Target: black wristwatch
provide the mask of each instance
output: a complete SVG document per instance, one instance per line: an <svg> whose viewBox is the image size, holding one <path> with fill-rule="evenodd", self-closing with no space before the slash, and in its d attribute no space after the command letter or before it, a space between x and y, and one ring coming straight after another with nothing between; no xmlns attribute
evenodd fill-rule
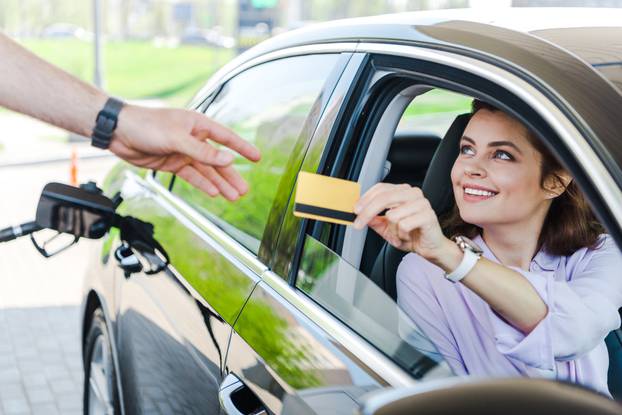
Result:
<svg viewBox="0 0 622 415"><path fill-rule="evenodd" d="M118 121L118 116L124 104L123 102L117 99L110 97L106 102L102 110L97 114L96 123L91 136L93 146L103 149L108 149L110 145L115 128L116 129Z"/></svg>

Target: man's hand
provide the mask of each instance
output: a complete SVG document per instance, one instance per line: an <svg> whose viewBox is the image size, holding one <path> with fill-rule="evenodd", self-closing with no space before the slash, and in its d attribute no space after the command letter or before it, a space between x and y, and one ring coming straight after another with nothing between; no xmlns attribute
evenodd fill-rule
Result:
<svg viewBox="0 0 622 415"><path fill-rule="evenodd" d="M109 149L118 156L137 166L173 172L212 196L221 194L229 200L234 200L248 191L248 186L231 165L233 157L230 153L218 151L207 140L211 140L230 148L250 160L258 161L260 157L259 151L229 130L198 113L179 109L154 109L130 105L126 105L119 114L119 122ZM108 97L105 93L41 59L0 33L0 105L33 117L84 136L90 136L98 113L104 105Z"/></svg>
<svg viewBox="0 0 622 415"><path fill-rule="evenodd" d="M210 140L234 150L251 161L259 161L260 152L253 146L228 129L197 112L178 109L156 109L126 104L120 113L118 125L109 149L119 157L137 166L174 173L211 196L221 194L227 199L233 201L248 192L248 186L239 174L231 165L234 157L230 152L220 150L210 144Z"/></svg>

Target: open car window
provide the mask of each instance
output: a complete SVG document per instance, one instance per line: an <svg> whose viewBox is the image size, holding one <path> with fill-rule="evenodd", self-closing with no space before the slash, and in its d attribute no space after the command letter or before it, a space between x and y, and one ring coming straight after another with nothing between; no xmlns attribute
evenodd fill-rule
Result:
<svg viewBox="0 0 622 415"><path fill-rule="evenodd" d="M441 354L429 339L419 328L398 306L396 302L366 276L316 239L307 235L305 240L301 262L298 272L296 286L332 314L407 371L416 379L429 379L452 376L451 365L460 362L447 362L451 357Z"/></svg>

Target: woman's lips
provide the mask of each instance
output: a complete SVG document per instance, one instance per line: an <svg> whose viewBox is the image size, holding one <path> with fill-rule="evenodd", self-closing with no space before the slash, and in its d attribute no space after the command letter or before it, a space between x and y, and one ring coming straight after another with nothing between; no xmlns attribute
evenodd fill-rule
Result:
<svg viewBox="0 0 622 415"><path fill-rule="evenodd" d="M487 200L492 198L496 196L488 196L476 195L468 194L463 192L463 200L467 202L479 202Z"/></svg>
<svg viewBox="0 0 622 415"><path fill-rule="evenodd" d="M462 190L463 190L463 200L467 202L479 202L484 201L490 199L494 197L498 194L497 192L489 191L488 190L478 186L478 187L465 186ZM485 192L489 194L472 194L475 193L483 193ZM469 189L469 192L466 190Z"/></svg>

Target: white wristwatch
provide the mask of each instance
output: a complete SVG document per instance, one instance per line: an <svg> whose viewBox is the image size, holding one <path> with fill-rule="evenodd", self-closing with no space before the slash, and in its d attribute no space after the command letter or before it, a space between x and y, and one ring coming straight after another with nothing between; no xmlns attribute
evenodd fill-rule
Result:
<svg viewBox="0 0 622 415"><path fill-rule="evenodd" d="M462 260L456 269L450 273L445 273L445 278L455 283L463 279L472 269L480 258L483 252L481 248L476 243L464 236L459 235L452 238L452 239L464 253Z"/></svg>

